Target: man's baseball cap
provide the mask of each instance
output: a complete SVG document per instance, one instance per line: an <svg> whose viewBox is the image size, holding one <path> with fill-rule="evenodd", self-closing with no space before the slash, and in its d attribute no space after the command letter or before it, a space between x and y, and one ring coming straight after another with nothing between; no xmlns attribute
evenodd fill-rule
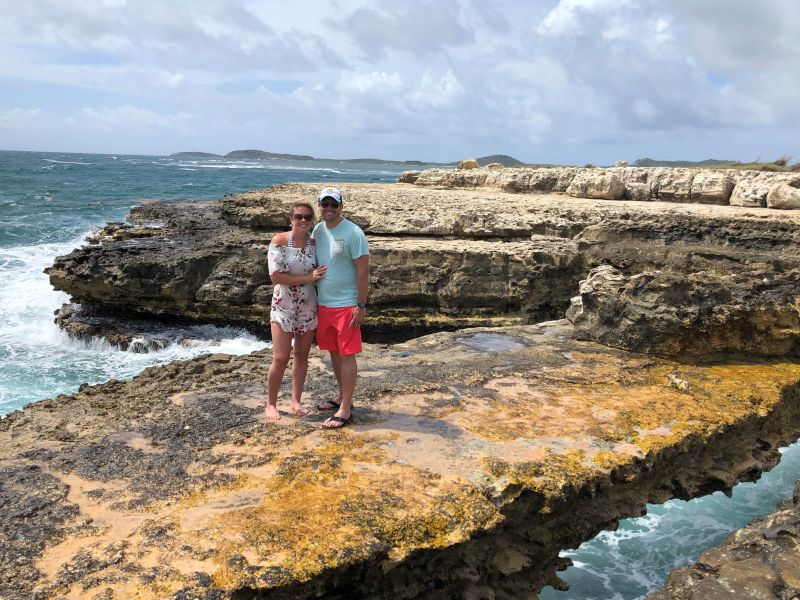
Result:
<svg viewBox="0 0 800 600"><path fill-rule="evenodd" d="M342 193L338 188L334 187L324 187L320 193L319 198L320 201L326 198L330 198L334 200L338 203L342 203Z"/></svg>

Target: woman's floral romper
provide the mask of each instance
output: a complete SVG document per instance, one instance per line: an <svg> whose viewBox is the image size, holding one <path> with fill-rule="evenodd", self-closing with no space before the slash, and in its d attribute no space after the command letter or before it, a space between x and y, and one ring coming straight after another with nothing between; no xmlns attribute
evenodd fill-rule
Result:
<svg viewBox="0 0 800 600"><path fill-rule="evenodd" d="M298 285L274 284L271 308L270 321L278 323L284 332L301 334L317 328L317 300L315 287L313 283ZM317 266L314 246L309 239L305 248L294 248L290 234L287 247L270 243L268 253L268 266L270 275L276 272L287 273L293 275L307 275Z"/></svg>

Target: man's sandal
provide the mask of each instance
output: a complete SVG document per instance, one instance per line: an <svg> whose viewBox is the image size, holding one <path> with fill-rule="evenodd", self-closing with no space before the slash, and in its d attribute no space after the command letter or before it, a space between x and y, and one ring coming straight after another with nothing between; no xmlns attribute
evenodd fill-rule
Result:
<svg viewBox="0 0 800 600"><path fill-rule="evenodd" d="M351 422L353 418L352 414L346 418L339 417L334 415L328 419L342 424L337 426L332 426L323 424L323 429L333 430L334 429L340 429L345 427Z"/></svg>
<svg viewBox="0 0 800 600"><path fill-rule="evenodd" d="M340 409L340 404L334 401L328 400L323 403L317 405L317 409L321 411L336 410Z"/></svg>

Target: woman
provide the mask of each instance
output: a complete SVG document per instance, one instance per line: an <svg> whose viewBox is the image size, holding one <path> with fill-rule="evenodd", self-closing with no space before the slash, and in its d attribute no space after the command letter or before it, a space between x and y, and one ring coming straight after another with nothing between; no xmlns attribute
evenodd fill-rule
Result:
<svg viewBox="0 0 800 600"><path fill-rule="evenodd" d="M314 214L312 206L307 203L296 203L291 210L291 231L277 234L272 238L268 253L269 274L274 287L270 315L273 350L273 358L268 375L268 401L265 411L268 420L277 420L281 418L277 408L277 399L294 340L294 358L292 370L292 408L295 415L301 417L308 414L301 401L308 365L308 356L317 323L317 301L314 283L325 275L326 267L317 267L314 244L310 236L313 225Z"/></svg>

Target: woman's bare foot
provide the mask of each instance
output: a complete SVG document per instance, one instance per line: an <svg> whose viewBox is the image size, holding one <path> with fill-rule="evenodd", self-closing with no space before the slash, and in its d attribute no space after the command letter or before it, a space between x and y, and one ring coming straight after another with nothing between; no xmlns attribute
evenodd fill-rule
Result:
<svg viewBox="0 0 800 600"><path fill-rule="evenodd" d="M273 421L280 420L281 418L276 406L271 405L267 404L265 411L266 418Z"/></svg>
<svg viewBox="0 0 800 600"><path fill-rule="evenodd" d="M300 403L293 403L292 406L295 416L300 417L304 417L308 415L309 411Z"/></svg>

